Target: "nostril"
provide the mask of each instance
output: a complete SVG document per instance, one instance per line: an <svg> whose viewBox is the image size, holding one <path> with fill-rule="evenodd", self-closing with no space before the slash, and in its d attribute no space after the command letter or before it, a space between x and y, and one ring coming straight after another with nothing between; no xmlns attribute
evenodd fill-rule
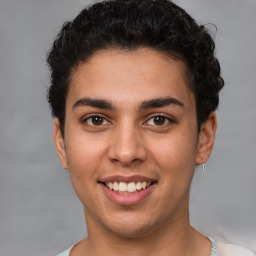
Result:
<svg viewBox="0 0 256 256"><path fill-rule="evenodd" d="M130 155L119 155L119 156L112 158L111 159L112 162L115 163L120 163L124 165L129 165L142 161L142 159L135 157L134 157Z"/></svg>
<svg viewBox="0 0 256 256"><path fill-rule="evenodd" d="M119 163L127 165L140 161L143 161L146 157L146 151L143 145L143 144L135 133L135 131L133 130L127 129L127 124L122 132L123 133L116 132L116 136L113 140L111 145L108 150L108 156L110 160L114 163Z"/></svg>

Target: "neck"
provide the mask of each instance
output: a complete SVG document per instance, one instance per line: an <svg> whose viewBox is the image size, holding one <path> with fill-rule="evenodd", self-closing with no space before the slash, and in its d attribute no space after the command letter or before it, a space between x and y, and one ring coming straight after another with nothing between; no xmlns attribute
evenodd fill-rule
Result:
<svg viewBox="0 0 256 256"><path fill-rule="evenodd" d="M187 221L179 222L176 219L174 225L166 225L151 233L135 238L124 237L107 230L100 230L93 225L90 225L90 221L87 217L88 237L82 241L79 254L78 251L73 255L100 256L104 255L121 256L128 256L133 255L148 256L159 255L157 256L178 255L210 255L210 243L199 233L190 226L187 217ZM201 243L204 238L204 245Z"/></svg>
<svg viewBox="0 0 256 256"><path fill-rule="evenodd" d="M162 256L179 255L186 256L201 256L210 255L211 247L211 241L191 227L189 222L188 205L188 198L183 201L183 205L171 216L162 223L158 225L153 226L146 232L136 233L125 236L109 229L85 211L86 219L87 223L88 237L75 246L71 252L71 256L75 255L82 256L101 256L105 255L118 256L128 256L132 255L137 256L151 256L155 255Z"/></svg>

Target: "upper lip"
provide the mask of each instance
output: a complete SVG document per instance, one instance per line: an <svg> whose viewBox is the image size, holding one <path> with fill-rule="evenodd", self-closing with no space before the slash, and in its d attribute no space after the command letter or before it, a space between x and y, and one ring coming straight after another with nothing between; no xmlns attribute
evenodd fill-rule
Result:
<svg viewBox="0 0 256 256"><path fill-rule="evenodd" d="M113 182L122 182L126 183L135 182L139 182L143 181L150 182L156 182L156 179L151 178L139 175L125 176L119 175L115 175L113 176L109 176L101 179L98 181L102 183Z"/></svg>

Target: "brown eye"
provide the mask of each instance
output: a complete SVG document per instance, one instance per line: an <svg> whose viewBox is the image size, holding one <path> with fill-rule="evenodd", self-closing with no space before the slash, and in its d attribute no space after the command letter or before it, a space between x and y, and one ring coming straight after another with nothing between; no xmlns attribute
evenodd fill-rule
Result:
<svg viewBox="0 0 256 256"><path fill-rule="evenodd" d="M103 124L103 118L99 116L94 116L96 117L92 117L92 123L95 125L99 125Z"/></svg>
<svg viewBox="0 0 256 256"><path fill-rule="evenodd" d="M153 119L154 124L157 125L164 125L166 121L166 117L162 116L155 116Z"/></svg>
<svg viewBox="0 0 256 256"><path fill-rule="evenodd" d="M169 123L174 123L174 121L170 118L164 115L159 115L161 114L153 116L146 122L147 125L156 126L163 126L168 124Z"/></svg>
<svg viewBox="0 0 256 256"><path fill-rule="evenodd" d="M98 126L103 125L107 123L106 119L100 116L96 115L95 116L91 116L87 118L86 118L84 122L85 122L90 125L93 126Z"/></svg>

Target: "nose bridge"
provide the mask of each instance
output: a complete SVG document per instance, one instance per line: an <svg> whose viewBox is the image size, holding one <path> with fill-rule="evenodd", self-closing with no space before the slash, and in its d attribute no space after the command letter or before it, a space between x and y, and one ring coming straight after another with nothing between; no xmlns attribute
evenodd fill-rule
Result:
<svg viewBox="0 0 256 256"><path fill-rule="evenodd" d="M140 134L139 129L135 124L127 119L121 122L117 125L115 130L114 133L114 139L110 150L111 152L110 156L112 160L117 161L123 164L127 165L133 163L133 162L142 161L145 159L146 155L145 146L144 148L142 137Z"/></svg>

